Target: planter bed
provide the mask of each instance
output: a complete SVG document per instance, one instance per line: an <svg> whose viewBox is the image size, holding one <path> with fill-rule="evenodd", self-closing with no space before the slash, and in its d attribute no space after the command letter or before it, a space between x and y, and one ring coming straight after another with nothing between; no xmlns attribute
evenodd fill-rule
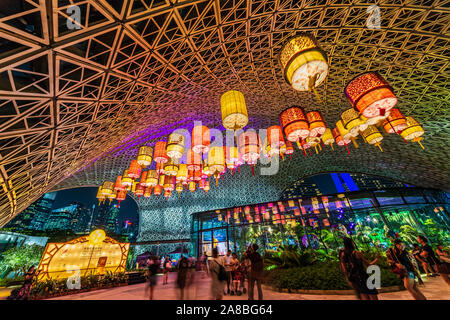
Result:
<svg viewBox="0 0 450 320"><path fill-rule="evenodd" d="M263 289L269 290L286 293L304 294L323 295L354 295L354 290L318 290L296 289L279 289L273 288L269 286L263 285ZM379 293L384 293L402 291L406 289L402 286L390 286L388 287L383 287L379 289L378 290Z"/></svg>

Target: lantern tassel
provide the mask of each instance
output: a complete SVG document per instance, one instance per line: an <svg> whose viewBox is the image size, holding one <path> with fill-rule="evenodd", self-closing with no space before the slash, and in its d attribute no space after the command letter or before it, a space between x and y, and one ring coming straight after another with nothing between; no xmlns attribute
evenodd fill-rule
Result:
<svg viewBox="0 0 450 320"><path fill-rule="evenodd" d="M310 155L311 157L312 155L310 148L308 148L308 151Z"/></svg>
<svg viewBox="0 0 450 320"><path fill-rule="evenodd" d="M333 151L334 151L334 147L332 142L331 144L330 144Z"/></svg>
<svg viewBox="0 0 450 320"><path fill-rule="evenodd" d="M218 186L218 175L216 175L216 186Z"/></svg>
<svg viewBox="0 0 450 320"><path fill-rule="evenodd" d="M353 146L354 144L355 148L359 148L358 144L357 143L355 138L352 138Z"/></svg>
<svg viewBox="0 0 450 320"><path fill-rule="evenodd" d="M252 175L255 176L254 169L253 163L252 165L251 163Z"/></svg>
<svg viewBox="0 0 450 320"><path fill-rule="evenodd" d="M321 100L319 95L314 85L312 88L317 99L319 103L322 103L322 100Z"/></svg>
<svg viewBox="0 0 450 320"><path fill-rule="evenodd" d="M290 158L291 161L292 159L292 154L289 154Z"/></svg>
<svg viewBox="0 0 450 320"><path fill-rule="evenodd" d="M314 146L316 153L317 155L318 153L317 145Z"/></svg>
<svg viewBox="0 0 450 320"><path fill-rule="evenodd" d="M381 144L377 144L377 145L381 151L382 153L383 151L383 150L381 146Z"/></svg>
<svg viewBox="0 0 450 320"><path fill-rule="evenodd" d="M349 155L350 155L350 154L347 144L345 144L347 150Z"/></svg>

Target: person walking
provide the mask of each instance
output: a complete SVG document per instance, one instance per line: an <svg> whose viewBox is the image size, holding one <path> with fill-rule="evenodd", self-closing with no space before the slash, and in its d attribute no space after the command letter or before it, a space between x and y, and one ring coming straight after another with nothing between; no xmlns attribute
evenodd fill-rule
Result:
<svg viewBox="0 0 450 320"><path fill-rule="evenodd" d="M431 267L434 273L432 276L439 276L438 271L438 267L440 263L440 261L436 256L432 248L428 243L428 239L422 235L418 235L420 236L417 236L417 240L422 246L422 251L420 255L426 260Z"/></svg>
<svg viewBox="0 0 450 320"><path fill-rule="evenodd" d="M227 292L226 290L225 294L230 294L230 285L232 282L232 274L233 268L231 260L232 260L231 251L232 250L228 250L226 255L222 257L222 265L224 266L226 274L227 274Z"/></svg>
<svg viewBox="0 0 450 320"><path fill-rule="evenodd" d="M210 258L208 262L209 270L209 274L211 278L211 288L210 286L211 294L211 298L214 300L222 300L223 296L224 281L220 279L221 269L224 271L224 267L222 264L222 259L219 259L218 252L217 248L212 248L212 255L211 260Z"/></svg>
<svg viewBox="0 0 450 320"><path fill-rule="evenodd" d="M25 275L25 280L22 286L19 290L16 289L12 291L10 296L6 299L11 300L28 300L33 284L34 277L38 275L41 272L36 272L36 268L33 264L28 270L26 274Z"/></svg>
<svg viewBox="0 0 450 320"><path fill-rule="evenodd" d="M438 245L436 251L436 255L440 262L439 267L438 265L438 270L441 276L441 277L447 285L450 285L450 281L448 276L450 269L450 261L448 253L444 250L442 245Z"/></svg>
<svg viewBox="0 0 450 320"><path fill-rule="evenodd" d="M368 288L367 281L369 276L364 265L373 265L379 260L379 255L374 261L370 262L364 258L363 254L359 251L355 250L355 245L352 239L347 236L344 240L344 247L339 254L339 262L341 271L343 272L348 283L355 291L359 300L378 300L378 291L374 288Z"/></svg>
<svg viewBox="0 0 450 320"><path fill-rule="evenodd" d="M177 283L178 287L180 290L180 300L184 300L184 293L187 282L188 278L187 280L189 269L189 262L187 258L182 255L178 263L178 270Z"/></svg>
<svg viewBox="0 0 450 320"><path fill-rule="evenodd" d="M208 258L207 253L205 250L203 254L200 258L201 268L202 277L201 275L202 280L203 279L207 273L207 262Z"/></svg>
<svg viewBox="0 0 450 320"><path fill-rule="evenodd" d="M261 285L263 278L263 260L261 256L258 252L259 247L255 242L251 247L251 251L246 253L247 258L249 259L251 264L250 267L249 281L248 290L248 300L254 300L254 287L256 283L258 293L258 299L263 301L263 294Z"/></svg>
<svg viewBox="0 0 450 320"><path fill-rule="evenodd" d="M157 256L153 256L151 260L148 261L147 266L148 270L147 273L149 279L149 283L148 290L150 291L149 298L151 300L153 300L154 292L154 290L157 284L157 274L160 268L160 261L159 261Z"/></svg>
<svg viewBox="0 0 450 320"><path fill-rule="evenodd" d="M422 250L419 244L413 244L413 249L412 254L418 264L420 264L427 275L429 277L431 277L433 273L433 272L427 260L421 256Z"/></svg>
<svg viewBox="0 0 450 320"><path fill-rule="evenodd" d="M394 243L394 247L389 248L386 254L389 263L393 272L399 276L403 282L404 286L413 297L414 299L419 300L426 300L426 298L416 285L415 278L415 271L409 255L404 245L401 240L397 239Z"/></svg>
<svg viewBox="0 0 450 320"><path fill-rule="evenodd" d="M170 258L166 257L164 262L163 269L163 285L168 284L168 278L169 272L170 272L172 268L172 264Z"/></svg>

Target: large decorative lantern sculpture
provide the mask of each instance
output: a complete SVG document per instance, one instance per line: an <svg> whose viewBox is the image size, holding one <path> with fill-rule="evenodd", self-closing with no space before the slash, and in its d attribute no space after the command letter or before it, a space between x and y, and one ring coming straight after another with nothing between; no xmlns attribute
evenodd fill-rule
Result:
<svg viewBox="0 0 450 320"><path fill-rule="evenodd" d="M185 136L179 133L173 133L169 135L168 140L166 151L167 151L167 156L172 159L175 160L180 159L183 155L185 143Z"/></svg>
<svg viewBox="0 0 450 320"><path fill-rule="evenodd" d="M122 176L118 176L116 179L116 181L114 185L114 190L116 191L125 190L125 186L124 188L122 181Z"/></svg>
<svg viewBox="0 0 450 320"><path fill-rule="evenodd" d="M424 149L423 145L421 144L421 140L423 139L422 135L424 134L424 130L420 124L413 117L407 116L406 119L407 127L401 132L401 136L406 140L411 140L411 141L419 143L420 146Z"/></svg>
<svg viewBox="0 0 450 320"><path fill-rule="evenodd" d="M280 126L274 125L276 126L272 126L267 129L267 142L268 152L270 156L274 154L279 154L280 152L281 147L285 145L285 142L282 130Z"/></svg>
<svg viewBox="0 0 450 320"><path fill-rule="evenodd" d="M130 188L133 184L133 180L132 178L128 176L128 169L125 169L122 176L122 183L123 187L128 188Z"/></svg>
<svg viewBox="0 0 450 320"><path fill-rule="evenodd" d="M137 159L138 164L144 168L150 165L152 161L153 152L153 148L149 146L141 146L139 149Z"/></svg>
<svg viewBox="0 0 450 320"><path fill-rule="evenodd" d="M390 112L389 116L384 120L383 125L384 128L386 132L390 134L394 133L401 134L399 133L407 127L406 119L403 115L398 108L393 108Z"/></svg>
<svg viewBox="0 0 450 320"><path fill-rule="evenodd" d="M167 162L169 158L167 154L166 148L167 144L165 141L159 141L155 143L154 157L154 161L159 164L163 164Z"/></svg>
<svg viewBox="0 0 450 320"><path fill-rule="evenodd" d="M305 115L302 109L297 106L293 106L283 111L280 115L280 122L287 140L294 142L298 141L300 139L306 139L309 135L309 126Z"/></svg>
<svg viewBox="0 0 450 320"><path fill-rule="evenodd" d="M248 121L248 117L246 105L245 101L244 96L241 92L235 90L231 90L223 94L220 100L222 116L222 121L223 125L226 129L233 130L238 130L243 128L247 125Z"/></svg>
<svg viewBox="0 0 450 320"><path fill-rule="evenodd" d="M176 176L179 168L179 161L176 159L171 159L164 165L165 175L170 176Z"/></svg>
<svg viewBox="0 0 450 320"><path fill-rule="evenodd" d="M291 85L293 89L300 91L308 91L318 86L323 83L328 73L328 66L326 54L319 46L313 35L304 33L299 36L294 37L288 40L281 52L279 57L282 69L284 73L285 80Z"/></svg>
<svg viewBox="0 0 450 320"><path fill-rule="evenodd" d="M107 196L113 193L114 191L114 182L109 181L105 181L102 186L101 193L106 196Z"/></svg>
<svg viewBox="0 0 450 320"><path fill-rule="evenodd" d="M209 152L208 163L210 167L210 169L216 179L216 186L218 183L218 178L221 172L225 170L225 160L224 151L223 147L212 147Z"/></svg>
<svg viewBox="0 0 450 320"><path fill-rule="evenodd" d="M194 153L202 154L203 153L207 153L209 149L210 141L210 132L208 127L200 125L198 125L193 128L192 133L192 144L191 148Z"/></svg>
<svg viewBox="0 0 450 320"><path fill-rule="evenodd" d="M326 129L326 126L323 118L320 112L318 111L311 111L306 114L306 117L309 124L309 132L310 130L309 136L312 137L321 137L324 133Z"/></svg>
<svg viewBox="0 0 450 320"><path fill-rule="evenodd" d="M335 141L333 137L333 135L331 129L327 128L322 137L322 142L323 140L324 145L330 145L332 149L333 151L334 149L333 144Z"/></svg>
<svg viewBox="0 0 450 320"><path fill-rule="evenodd" d="M190 149L187 153L187 159L186 163L187 165L187 169L190 170L196 171L201 169L202 159L201 155L197 153Z"/></svg>
<svg viewBox="0 0 450 320"><path fill-rule="evenodd" d="M374 126L368 126L368 128L364 131L361 134L367 143L374 145L379 147L381 151L383 151L381 147L381 142L383 139L383 137L379 130Z"/></svg>
<svg viewBox="0 0 450 320"><path fill-rule="evenodd" d="M137 179L140 177L142 168L139 164L137 160L132 160L128 169L128 176L133 179Z"/></svg>
<svg viewBox="0 0 450 320"><path fill-rule="evenodd" d="M253 176L254 174L254 167L253 167L256 163L260 156L260 144L258 134L254 131L248 131L240 134L238 138L239 151L244 161L251 165L252 171Z"/></svg>
<svg viewBox="0 0 450 320"><path fill-rule="evenodd" d="M367 72L357 76L348 83L344 90L345 95L353 107L361 113L364 117L369 118L380 116L384 116L386 112L393 108L397 104L397 99L393 92L393 90L385 79L384 79L376 72Z"/></svg>

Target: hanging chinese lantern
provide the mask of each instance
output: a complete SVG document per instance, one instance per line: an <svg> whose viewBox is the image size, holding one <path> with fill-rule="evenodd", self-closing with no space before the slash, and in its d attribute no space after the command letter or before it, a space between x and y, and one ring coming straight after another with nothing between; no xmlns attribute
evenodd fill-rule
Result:
<svg viewBox="0 0 450 320"><path fill-rule="evenodd" d="M96 197L99 201L99 206L106 198L106 194L105 196L102 192L102 188L101 185L98 189L98 191Z"/></svg>
<svg viewBox="0 0 450 320"><path fill-rule="evenodd" d="M184 188L182 183L178 182L180 183L177 183L175 189L178 193L179 195L183 190Z"/></svg>
<svg viewBox="0 0 450 320"><path fill-rule="evenodd" d="M332 131L333 137L338 146L343 146L345 145L347 149L348 153L349 154L350 154L347 146L348 142L340 135L338 128L334 128Z"/></svg>
<svg viewBox="0 0 450 320"><path fill-rule="evenodd" d="M122 176L122 186L126 188L127 188L131 187L133 183L133 179L132 178L128 176L128 169L125 169Z"/></svg>
<svg viewBox="0 0 450 320"><path fill-rule="evenodd" d="M383 127L387 133L391 134L394 133L401 134L399 133L407 127L406 119L403 115L398 108L392 108L389 115L383 122Z"/></svg>
<svg viewBox="0 0 450 320"><path fill-rule="evenodd" d="M267 129L267 138L268 146L270 149L270 151L277 154L280 153L280 149L284 144L285 146L285 142L282 130L280 126L276 125L272 126Z"/></svg>
<svg viewBox="0 0 450 320"><path fill-rule="evenodd" d="M309 124L309 136L312 137L318 137L323 135L326 129L326 126L323 118L320 112L318 111L311 111L306 114L306 117Z"/></svg>
<svg viewBox="0 0 450 320"><path fill-rule="evenodd" d="M163 188L166 192L168 190L173 191L175 187L174 186L174 177L172 176L167 176L167 174L164 178L164 181Z"/></svg>
<svg viewBox="0 0 450 320"><path fill-rule="evenodd" d="M338 129L340 134L343 138L346 145L353 141L355 148L359 148L358 144L356 143L354 135L353 137L351 132L344 127L343 122L344 121L340 120L336 123L336 128ZM354 132L352 133L357 135L356 136L358 135L358 132Z"/></svg>
<svg viewBox="0 0 450 320"><path fill-rule="evenodd" d="M163 175L165 174L165 170L164 163L157 163L156 167L156 171L158 175Z"/></svg>
<svg viewBox="0 0 450 320"><path fill-rule="evenodd" d="M164 193L164 197L168 200L170 198L172 190L165 190Z"/></svg>
<svg viewBox="0 0 450 320"><path fill-rule="evenodd" d="M207 180L204 187L204 191L207 192L210 190L210 182L208 181Z"/></svg>
<svg viewBox="0 0 450 320"><path fill-rule="evenodd" d="M157 185L158 181L158 175L156 171L157 170L150 170L147 172L147 176L146 180L145 185L149 187L153 187Z"/></svg>
<svg viewBox="0 0 450 320"><path fill-rule="evenodd" d="M393 90L385 79L384 79L376 72L366 72L359 75L350 81L345 88L344 92L348 100L354 108L358 110L364 117L369 118L378 116L382 116L396 105L397 99L393 92Z"/></svg>
<svg viewBox="0 0 450 320"><path fill-rule="evenodd" d="M158 185L155 186L153 190L154 195L157 196L161 195L162 191L162 186L158 184Z"/></svg>
<svg viewBox="0 0 450 320"><path fill-rule="evenodd" d="M128 169L128 176L133 179L137 179L140 177L141 171L142 169L137 160L132 160Z"/></svg>
<svg viewBox="0 0 450 320"><path fill-rule="evenodd" d="M224 146L225 158L226 166L231 170L235 169L239 162L239 157L238 148L234 146L232 147L230 147Z"/></svg>
<svg viewBox="0 0 450 320"><path fill-rule="evenodd" d="M200 170L198 171L188 171L188 176L187 181L189 182L194 181L192 182L197 182L201 180L202 176L202 174Z"/></svg>
<svg viewBox="0 0 450 320"><path fill-rule="evenodd" d="M208 127L200 125L193 127L192 134L192 141L191 148L194 153L200 154L208 152L210 143L210 132Z"/></svg>
<svg viewBox="0 0 450 320"><path fill-rule="evenodd" d="M185 143L185 136L179 133L173 133L169 135L167 144L166 151L168 157L174 160L180 159L183 155Z"/></svg>
<svg viewBox="0 0 450 320"><path fill-rule="evenodd" d="M131 192L134 194L136 190L136 187L138 183L137 181L133 181L133 184L131 188Z"/></svg>
<svg viewBox="0 0 450 320"><path fill-rule="evenodd" d="M148 171L143 171L140 178L140 183L145 187L149 186L147 184L147 179Z"/></svg>
<svg viewBox="0 0 450 320"><path fill-rule="evenodd" d="M152 192L152 187L145 187L143 196L145 197L143 198L149 198L151 196Z"/></svg>
<svg viewBox="0 0 450 320"><path fill-rule="evenodd" d="M187 169L196 171L201 169L202 159L201 155L197 153L190 149L190 150L187 151Z"/></svg>
<svg viewBox="0 0 450 320"><path fill-rule="evenodd" d="M164 167L165 173L165 175L170 176L176 176L179 168L179 160L175 159L170 159L169 161L165 163Z"/></svg>
<svg viewBox="0 0 450 320"><path fill-rule="evenodd" d="M192 181L190 182L189 183L189 189L192 193L193 192L196 190L196 183Z"/></svg>
<svg viewBox="0 0 450 320"><path fill-rule="evenodd" d="M364 123L359 116L359 113L353 108L352 108L345 110L341 115L341 117L344 128L350 132L351 136L356 137L359 133L362 130L360 129L364 130L368 127Z"/></svg>
<svg viewBox="0 0 450 320"><path fill-rule="evenodd" d="M420 146L424 149L423 145L421 144L421 140L423 139L422 135L424 134L424 130L417 120L416 121L413 117L408 116L406 119L407 127L401 132L401 136L406 140L411 140L411 141L419 143Z"/></svg>
<svg viewBox="0 0 450 320"><path fill-rule="evenodd" d="M243 128L247 125L248 121L248 117L246 105L245 101L244 96L240 91L232 90L227 92L222 95L220 100L222 116L222 121L223 125L226 129L233 130L238 130Z"/></svg>
<svg viewBox="0 0 450 320"><path fill-rule="evenodd" d="M286 82L291 85L294 90L301 91L308 91L318 86L323 83L328 73L328 66L326 54L320 47L315 38L312 34L303 33L300 35L292 38L287 41L282 50L279 57Z"/></svg>
<svg viewBox="0 0 450 320"><path fill-rule="evenodd" d="M141 146L139 149L137 159L138 164L144 168L150 165L152 161L153 149L152 147L148 146Z"/></svg>
<svg viewBox="0 0 450 320"><path fill-rule="evenodd" d="M167 143L164 141L160 141L156 142L154 150L154 161L159 164L163 164L167 162L169 158L167 154L166 149Z"/></svg>
<svg viewBox="0 0 450 320"><path fill-rule="evenodd" d="M307 142L310 146L315 148L316 154L318 154L318 150L317 148L318 146L321 151L320 142L320 138L318 137L308 137L306 140Z"/></svg>
<svg viewBox="0 0 450 320"><path fill-rule="evenodd" d="M260 145L258 134L254 131L248 131L240 134L238 139L239 151L244 161L251 165L253 176L254 174L254 169L253 167L256 163L260 156Z"/></svg>
<svg viewBox="0 0 450 320"><path fill-rule="evenodd" d="M298 141L300 139L306 139L309 135L309 126L305 115L302 108L297 106L293 106L283 111L279 116L280 122L287 140L294 142Z"/></svg>
<svg viewBox="0 0 450 320"><path fill-rule="evenodd" d="M199 182L199 187L200 189L204 189L206 183L205 179L201 179Z"/></svg>
<svg viewBox="0 0 450 320"><path fill-rule="evenodd" d="M331 129L327 128L325 131L325 132L322 137L322 140L325 145L330 145L333 151L334 149L333 144L335 141L333 137L333 135Z"/></svg>
<svg viewBox="0 0 450 320"><path fill-rule="evenodd" d="M177 173L176 180L178 184L178 182L183 183L187 181L188 170L186 164L180 164L179 167L179 169Z"/></svg>
<svg viewBox="0 0 450 320"><path fill-rule="evenodd" d="M135 193L136 196L138 196L138 200L144 193L144 188L139 182L136 186Z"/></svg>
<svg viewBox="0 0 450 320"><path fill-rule="evenodd" d="M292 142L288 141L286 141L285 147L286 147L285 151L283 153L291 156L292 153L293 155L294 149Z"/></svg>
<svg viewBox="0 0 450 320"><path fill-rule="evenodd" d="M127 191L125 190L118 190L116 196L116 200L118 200L118 204L120 208L120 203L126 199Z"/></svg>
<svg viewBox="0 0 450 320"><path fill-rule="evenodd" d="M383 137L379 130L374 126L369 126L366 130L361 133L366 142L372 145L378 146L379 147L381 151L383 151L380 144L383 139Z"/></svg>
<svg viewBox="0 0 450 320"><path fill-rule="evenodd" d="M121 190L125 190L125 188L122 183L122 176L118 176L116 179L116 181L114 185L114 190L117 191Z"/></svg>
<svg viewBox="0 0 450 320"><path fill-rule="evenodd" d="M202 179L207 179L212 173L207 161L207 159L206 158L203 162L203 164L201 170L201 175Z"/></svg>
<svg viewBox="0 0 450 320"><path fill-rule="evenodd" d="M223 147L212 147L209 152L208 161L209 166L212 173L215 176L216 180L216 186L218 183L218 178L221 172L225 170L225 159Z"/></svg>
<svg viewBox="0 0 450 320"><path fill-rule="evenodd" d="M106 196L107 196L113 193L114 189L114 182L109 181L105 181L102 186L101 193Z"/></svg>

